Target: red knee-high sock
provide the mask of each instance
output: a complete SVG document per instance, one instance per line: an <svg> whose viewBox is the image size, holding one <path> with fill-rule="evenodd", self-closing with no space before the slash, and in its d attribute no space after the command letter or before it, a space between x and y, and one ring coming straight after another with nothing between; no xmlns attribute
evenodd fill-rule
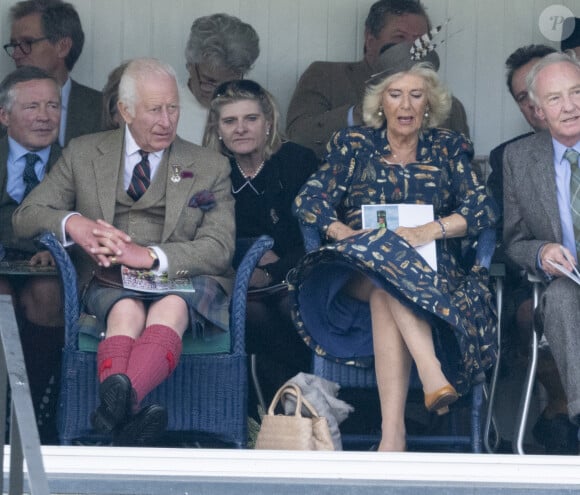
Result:
<svg viewBox="0 0 580 495"><path fill-rule="evenodd" d="M157 324L146 328L143 333L135 342L130 356L126 374L130 378L132 385L136 392L137 406L145 396L167 378L173 371L178 363L182 348L181 338L171 327Z"/></svg>
<svg viewBox="0 0 580 495"><path fill-rule="evenodd" d="M115 335L104 340L99 344L97 352L98 377L100 383L111 375L121 373L126 373L129 359L135 340L131 337L123 335Z"/></svg>

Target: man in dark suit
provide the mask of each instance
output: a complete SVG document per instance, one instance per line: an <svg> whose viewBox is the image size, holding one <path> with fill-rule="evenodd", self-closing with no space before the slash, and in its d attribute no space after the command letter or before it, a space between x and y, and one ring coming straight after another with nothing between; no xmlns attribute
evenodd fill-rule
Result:
<svg viewBox="0 0 580 495"><path fill-rule="evenodd" d="M580 151L580 63L564 53L554 53L546 56L534 65L527 77L527 87L538 117L545 122L547 129L509 144L504 154L504 238L506 253L520 268L544 278L546 284L537 311L538 322L543 325L543 330L559 371L568 401L567 411L570 421L578 425L580 410L580 363L578 356L580 349L580 304L580 287L552 264L559 264L565 272L571 272L577 263L580 221L575 220L575 198L578 193L576 176L579 172L577 155Z"/></svg>
<svg viewBox="0 0 580 495"><path fill-rule="evenodd" d="M399 43L403 41L412 42L429 31L431 27L430 21L423 6L416 0L379 0L372 5L365 23L364 59L357 62L313 62L301 76L288 108L287 123L287 132L290 139L314 150L319 158L323 158L326 151L326 144L334 132L344 127L362 124L362 101L366 84L373 74L379 72L377 65L381 51L385 45ZM450 116L442 126L469 135L465 111L459 100L453 98Z"/></svg>
<svg viewBox="0 0 580 495"><path fill-rule="evenodd" d="M101 404L92 416L93 427L104 433L112 433L114 443L120 445L143 445L155 442L164 430L168 415L160 404L139 408L141 400L172 373L180 358L182 333L192 324L227 330L229 322L229 297L233 284L232 260L235 242L234 201L231 194L230 165L223 155L180 139L176 134L179 112L179 99L175 73L171 67L155 59L136 59L127 66L120 81L118 109L126 125L119 129L75 138L63 151L63 155L46 178L26 199L13 215L14 230L20 237L29 238L47 229L58 234L63 242L75 244L71 249L82 287L86 285L85 310L96 317L106 336L99 346L97 357ZM188 277L195 292L145 293L132 290L121 283L121 265L172 279ZM104 276L116 277L115 288L102 283Z"/></svg>
<svg viewBox="0 0 580 495"><path fill-rule="evenodd" d="M102 130L101 116L102 112L102 96L100 92L76 82L70 78L70 74L82 51L84 43L84 35L78 13L72 5L61 1L41 2L34 0L25 0L15 4L10 10L11 31L10 43L3 47L14 60L17 67L31 65L44 69L55 78L61 87L62 115L59 137L59 143L63 148L74 137Z"/></svg>
<svg viewBox="0 0 580 495"><path fill-rule="evenodd" d="M539 59L557 50L545 45L527 45L516 50L506 59L507 87L524 117L533 130L506 141L492 150L489 157L491 172L487 184L502 213L501 219L498 223L498 239L501 239L503 228L503 157L506 145L546 129L546 123L536 115L535 106L529 96L525 78ZM548 454L578 454L577 434L578 428L567 419L567 399L552 355L548 346L543 346L539 355L537 374L538 379L547 392L547 404L533 429L534 436ZM527 356L532 329L532 310L531 287L527 280L527 276L505 256L502 244L496 251L495 260L506 264L505 302L503 318L507 328L516 331L506 333L508 344L515 343L514 347L507 345L508 355L514 358L503 361L508 367L518 364L518 356ZM515 354L508 354L513 348Z"/></svg>
<svg viewBox="0 0 580 495"><path fill-rule="evenodd" d="M47 252L38 252L33 242L25 242L16 240L11 225L12 214L23 199L42 179L61 154L61 149L57 142L60 117L60 89L55 79L44 71L35 67L22 67L9 74L0 84L0 122L6 127L8 135L0 139L0 244L5 248L5 259L28 261L33 265L53 264ZM61 291L57 276L24 276L20 274L0 277L0 293L13 295L33 400L37 416L42 443L55 443L57 439L55 421L57 393L45 395L47 390L56 391L56 386L51 387L51 382L57 382L59 377L60 352L63 340Z"/></svg>

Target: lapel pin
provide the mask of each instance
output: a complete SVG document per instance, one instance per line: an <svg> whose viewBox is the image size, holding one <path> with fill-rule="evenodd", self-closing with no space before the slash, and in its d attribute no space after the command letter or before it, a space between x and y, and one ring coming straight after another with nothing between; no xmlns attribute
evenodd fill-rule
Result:
<svg viewBox="0 0 580 495"><path fill-rule="evenodd" d="M172 174L170 178L170 179L173 183L177 183L181 181L181 171L182 167L179 165L172 165Z"/></svg>

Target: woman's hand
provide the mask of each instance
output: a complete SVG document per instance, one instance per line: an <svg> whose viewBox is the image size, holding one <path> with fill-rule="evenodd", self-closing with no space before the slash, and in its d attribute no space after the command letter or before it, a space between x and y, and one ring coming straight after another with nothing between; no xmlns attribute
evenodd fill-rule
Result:
<svg viewBox="0 0 580 495"><path fill-rule="evenodd" d="M334 221L336 222L331 223L327 229L326 234L327 238L333 241L340 241L347 238L351 237L357 234L369 231L370 229L355 230L343 223L338 221Z"/></svg>
<svg viewBox="0 0 580 495"><path fill-rule="evenodd" d="M260 267L256 267L252 274L249 284L249 288L261 288L269 286L272 282L272 279L270 275L267 271Z"/></svg>
<svg viewBox="0 0 580 495"><path fill-rule="evenodd" d="M409 244L414 247L422 246L436 239L436 237L440 230L438 225L431 222L430 223L415 227L398 227L395 231L395 233L405 240Z"/></svg>

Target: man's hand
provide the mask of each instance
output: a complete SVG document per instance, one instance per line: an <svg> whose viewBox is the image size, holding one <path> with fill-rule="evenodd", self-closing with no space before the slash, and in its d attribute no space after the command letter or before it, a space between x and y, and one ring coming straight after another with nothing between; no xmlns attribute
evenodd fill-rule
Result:
<svg viewBox="0 0 580 495"><path fill-rule="evenodd" d="M574 267L571 263L578 264L575 258L566 247L556 243L548 243L542 247L540 254L541 267L544 272L554 277L560 277L565 275L562 273L549 263L550 260L555 263L562 265L568 271L572 272Z"/></svg>
<svg viewBox="0 0 580 495"><path fill-rule="evenodd" d="M40 251L31 257L29 261L29 265L40 266L56 266L53 258L49 251Z"/></svg>
<svg viewBox="0 0 580 495"><path fill-rule="evenodd" d="M101 220L94 221L80 215L73 215L66 221L65 230L68 236L88 254L101 266L107 267L111 265L110 257L115 256L121 256L124 250L131 242L131 238L125 233L105 222Z"/></svg>

